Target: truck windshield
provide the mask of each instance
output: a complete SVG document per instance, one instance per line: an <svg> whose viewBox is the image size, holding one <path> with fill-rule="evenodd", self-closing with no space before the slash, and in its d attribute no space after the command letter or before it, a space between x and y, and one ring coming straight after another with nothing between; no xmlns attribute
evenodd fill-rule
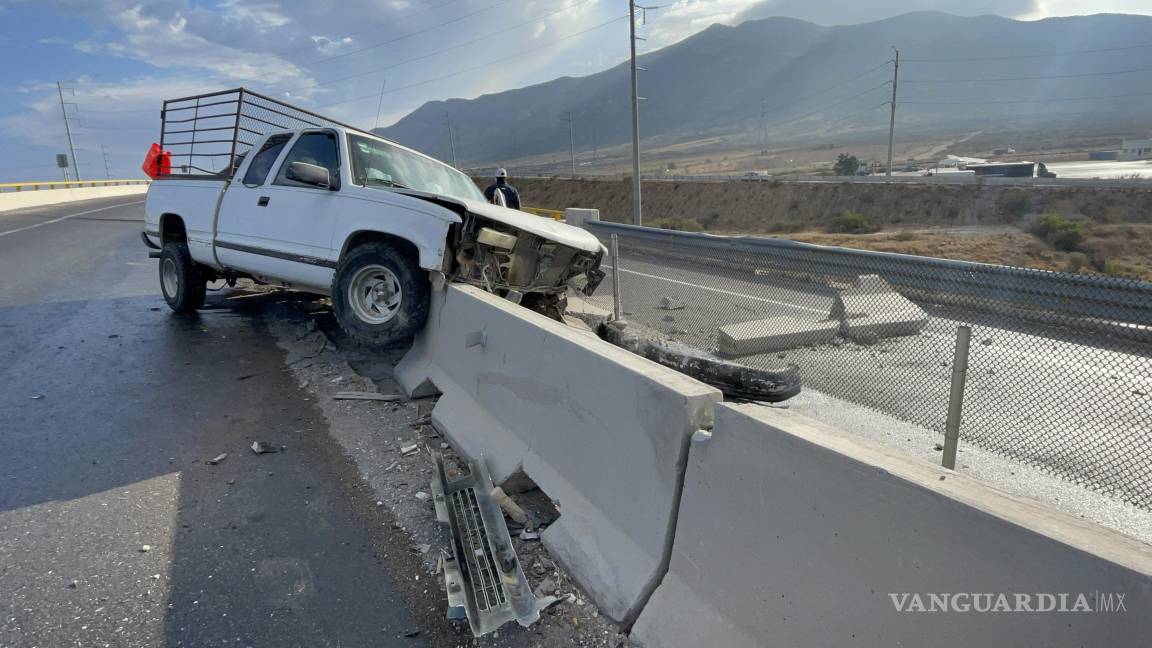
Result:
<svg viewBox="0 0 1152 648"><path fill-rule="evenodd" d="M356 135L349 135L349 145L354 183L366 186L407 188L450 197L484 201L483 195L468 176L444 164L387 143Z"/></svg>

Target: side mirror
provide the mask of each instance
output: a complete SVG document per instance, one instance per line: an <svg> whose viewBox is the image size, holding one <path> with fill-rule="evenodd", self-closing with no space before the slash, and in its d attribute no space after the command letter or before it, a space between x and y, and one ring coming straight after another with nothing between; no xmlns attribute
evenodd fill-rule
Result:
<svg viewBox="0 0 1152 648"><path fill-rule="evenodd" d="M287 179L318 187L327 189L331 188L331 179L328 169L324 167L303 162L296 161L290 163L285 175Z"/></svg>

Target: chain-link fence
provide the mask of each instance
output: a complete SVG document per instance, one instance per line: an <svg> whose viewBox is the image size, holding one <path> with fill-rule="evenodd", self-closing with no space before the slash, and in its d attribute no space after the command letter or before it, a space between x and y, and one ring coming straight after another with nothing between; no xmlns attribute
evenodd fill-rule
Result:
<svg viewBox="0 0 1152 648"><path fill-rule="evenodd" d="M971 326L972 340L960 440L1044 469L1142 507L1152 508L1152 284L1126 279L1044 271L818 246L774 239L711 236L610 224L589 224L606 242L613 233L619 237L621 294L626 318L683 342L762 369L798 365L805 390L815 390L935 431L943 443L957 326Z"/></svg>

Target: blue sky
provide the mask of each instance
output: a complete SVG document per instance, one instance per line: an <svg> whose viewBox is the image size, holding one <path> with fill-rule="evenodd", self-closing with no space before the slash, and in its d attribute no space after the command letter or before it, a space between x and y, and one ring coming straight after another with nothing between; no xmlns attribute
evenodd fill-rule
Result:
<svg viewBox="0 0 1152 648"><path fill-rule="evenodd" d="M626 0L308 0L0 0L0 103L0 182L60 178L52 156L67 149L55 82L64 82L78 153L84 178L106 177L101 145L106 147L113 177L135 177L148 144L157 138L160 99L244 85L368 128L376 122L381 85L386 83L379 124L387 125L428 100L479 95L536 83L564 75L584 75L617 64L627 56ZM783 14L827 25L881 19L911 10L932 9L970 15L992 13L1023 19L1101 12L1152 14L1152 0L809 0L664 0L641 29L647 49L662 47L716 23Z"/></svg>

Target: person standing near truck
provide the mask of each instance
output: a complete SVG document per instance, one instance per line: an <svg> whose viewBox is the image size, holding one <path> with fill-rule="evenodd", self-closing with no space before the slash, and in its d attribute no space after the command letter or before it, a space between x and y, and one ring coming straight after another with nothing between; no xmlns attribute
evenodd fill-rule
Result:
<svg viewBox="0 0 1152 648"><path fill-rule="evenodd" d="M488 202L519 210L521 206L520 199L518 192L513 186L507 183L507 179L508 175L506 169L500 168L496 171L495 183L491 185L485 190L484 194Z"/></svg>

